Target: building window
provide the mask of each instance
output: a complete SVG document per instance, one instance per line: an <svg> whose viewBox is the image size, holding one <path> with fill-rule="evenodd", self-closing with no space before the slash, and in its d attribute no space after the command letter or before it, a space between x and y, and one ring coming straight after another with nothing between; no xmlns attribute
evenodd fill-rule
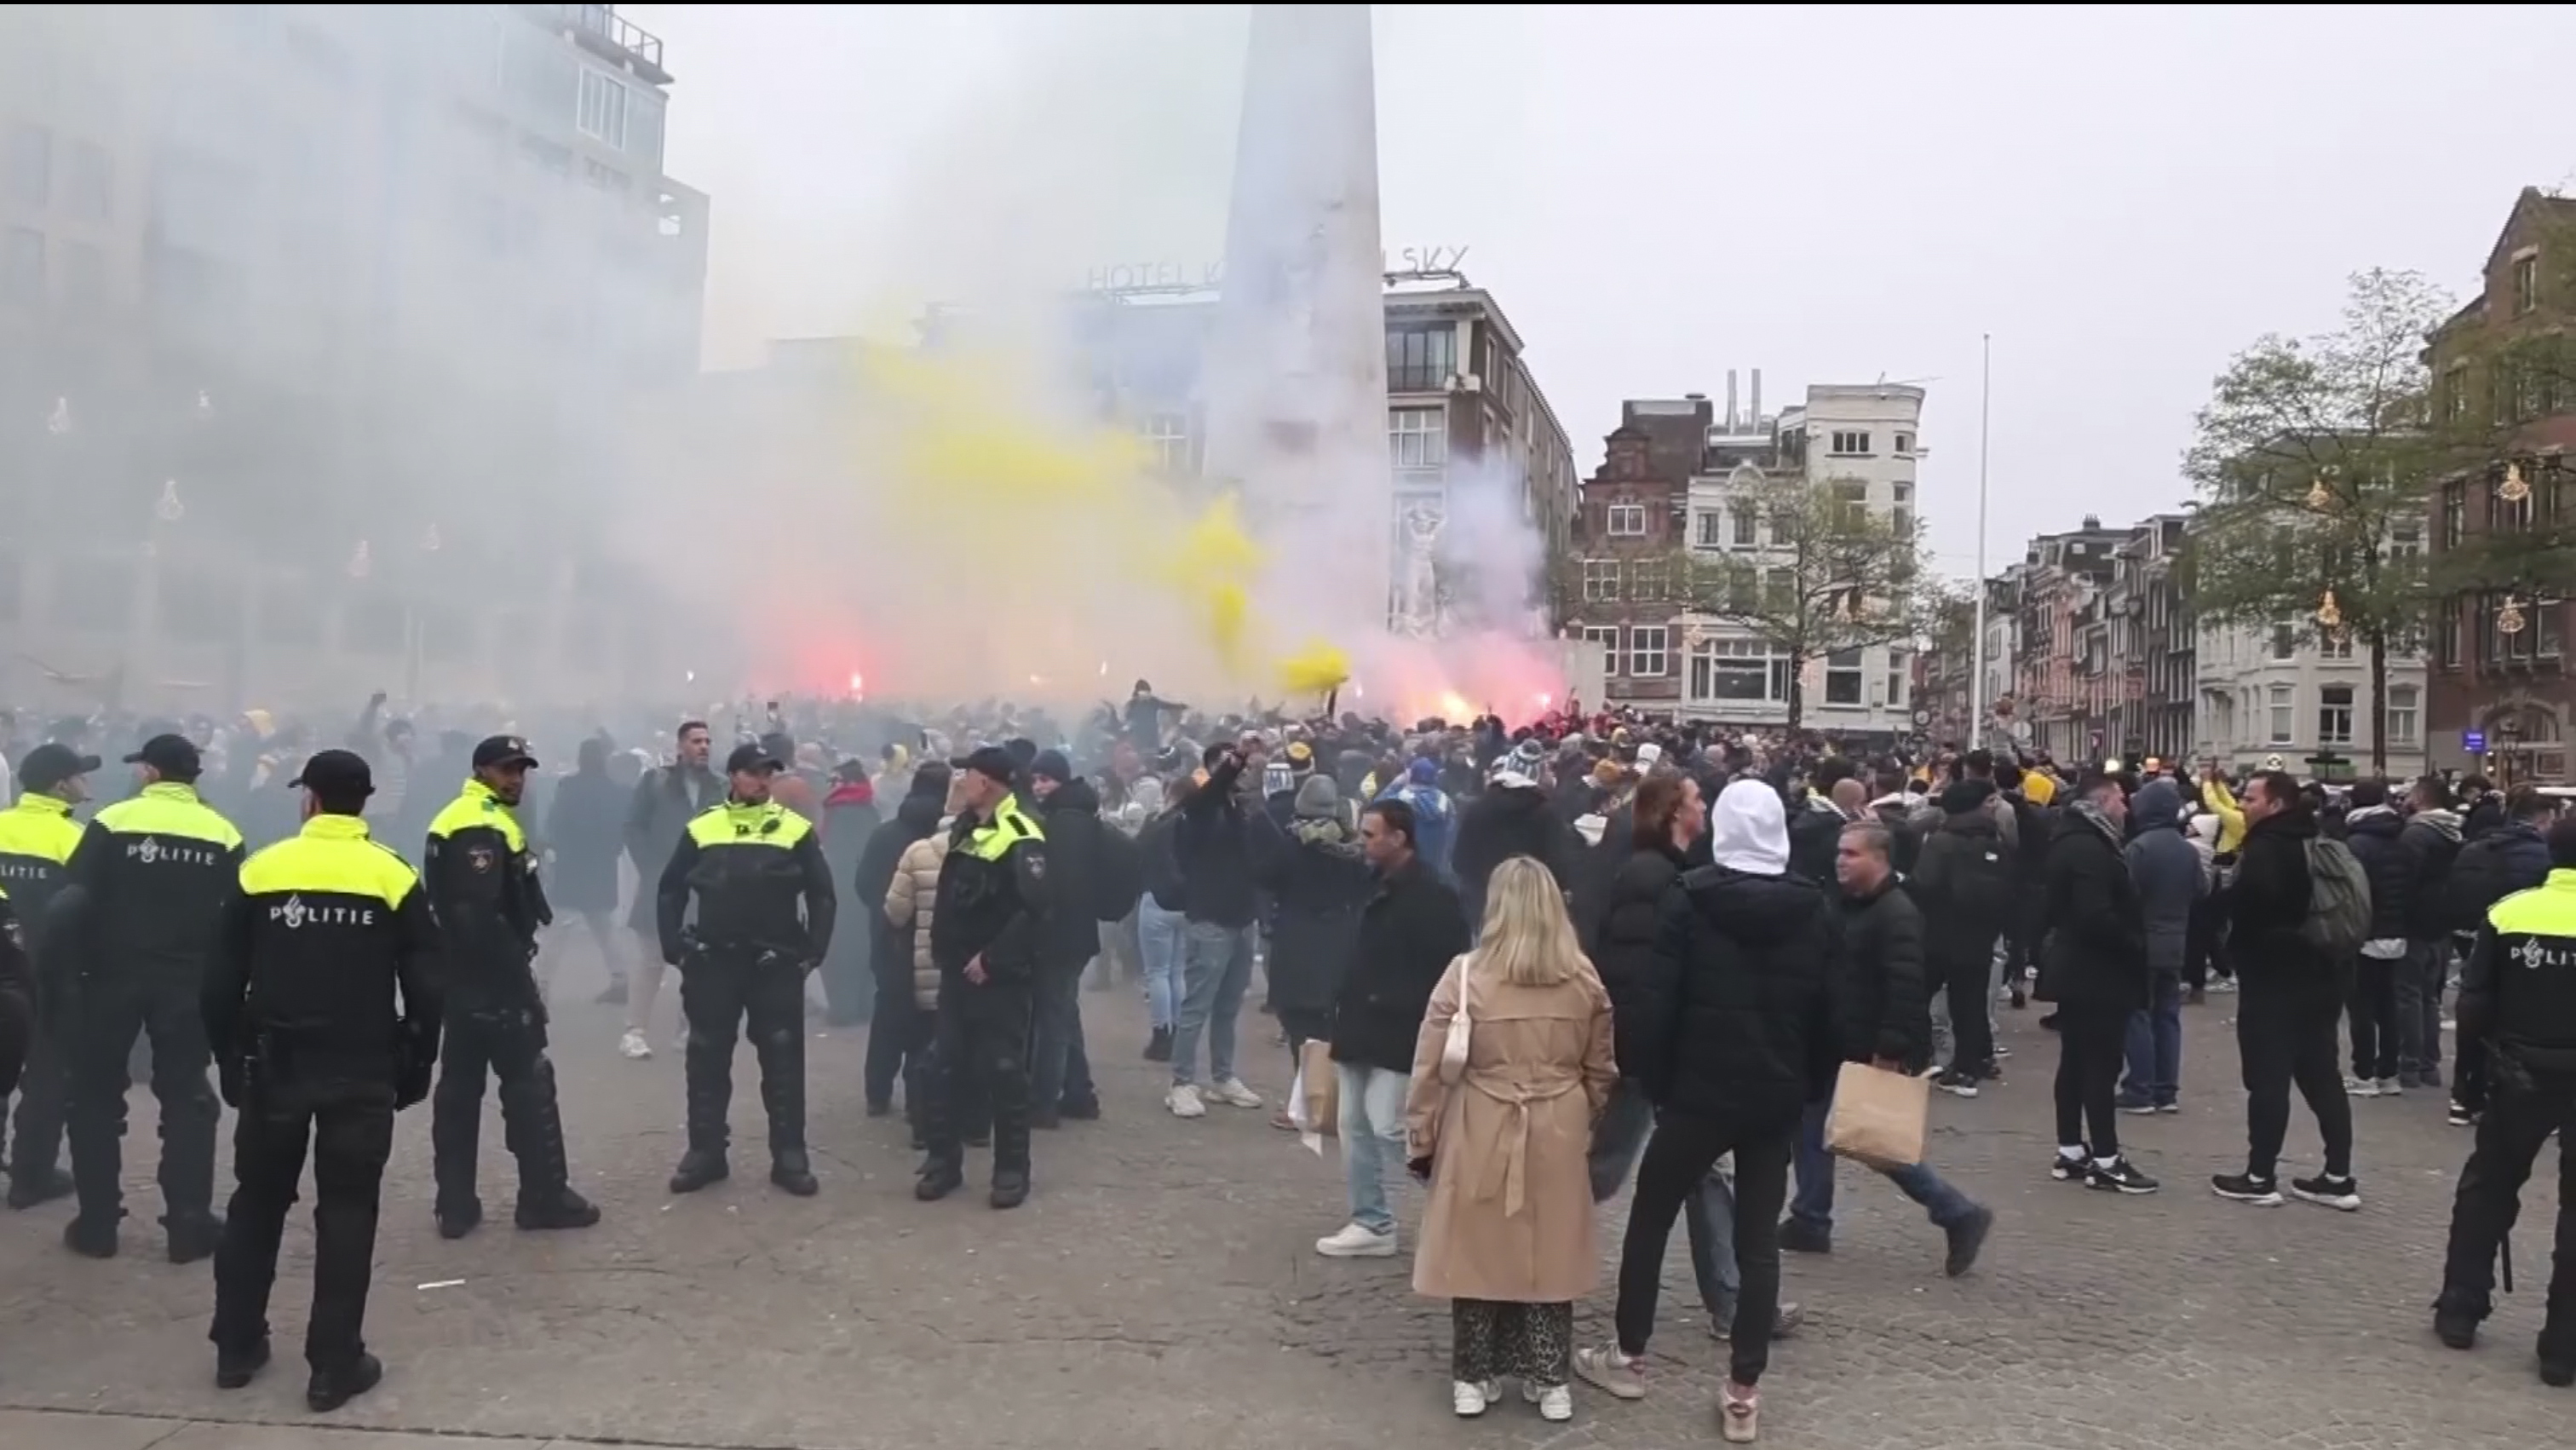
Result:
<svg viewBox="0 0 2576 1450"><path fill-rule="evenodd" d="M2422 532L2418 523L2407 521L2392 524L2387 554L2392 560L2419 559L2425 552Z"/></svg>
<svg viewBox="0 0 2576 1450"><path fill-rule="evenodd" d="M1915 435L1908 432L1899 432L1894 435L1894 452L1901 457L1911 457L1915 451Z"/></svg>
<svg viewBox="0 0 2576 1450"><path fill-rule="evenodd" d="M2318 742L2320 746L2348 746L2353 743L2354 691L2350 685L2331 685L2321 688L2318 722Z"/></svg>
<svg viewBox="0 0 2576 1450"><path fill-rule="evenodd" d="M1752 504L1739 504L1732 511L1734 545L1744 549L1758 546L1759 512Z"/></svg>
<svg viewBox="0 0 2576 1450"><path fill-rule="evenodd" d="M2437 601L2434 636L2436 662L2445 667L2459 666L2462 634L2459 611L2459 602L2455 597Z"/></svg>
<svg viewBox="0 0 2576 1450"><path fill-rule="evenodd" d="M1642 504L1614 504L1607 507L1607 534L1612 537L1643 537L1647 532L1647 510Z"/></svg>
<svg viewBox="0 0 2576 1450"><path fill-rule="evenodd" d="M2386 710L2387 735L2390 745L2414 745L2419 727L2420 697L2418 687L2411 685L2390 686Z"/></svg>
<svg viewBox="0 0 2576 1450"><path fill-rule="evenodd" d="M1692 652L1689 690L1695 699L1731 703L1782 703L1787 699L1789 680L1788 659L1762 640L1742 638L1703 639Z"/></svg>
<svg viewBox="0 0 2576 1450"><path fill-rule="evenodd" d="M2446 551L2458 548L2464 535L2466 512L2465 483L2454 481L2444 485L2441 492L2441 532L2442 546Z"/></svg>
<svg viewBox="0 0 2576 1450"><path fill-rule="evenodd" d="M67 201L72 216L85 221L105 221L113 212L113 161L104 148L92 142L78 141L71 146L67 179Z"/></svg>
<svg viewBox="0 0 2576 1450"><path fill-rule="evenodd" d="M622 82L598 70L582 67L577 110L577 130L613 149L623 150L626 144L628 90Z"/></svg>
<svg viewBox="0 0 2576 1450"><path fill-rule="evenodd" d="M0 291L10 301L32 305L41 301L46 290L46 238L42 232L22 227L14 227L8 230L4 262L0 260Z"/></svg>
<svg viewBox="0 0 2576 1450"><path fill-rule="evenodd" d="M2538 277L2538 257L2536 251L2515 257L2512 262L2512 282L2514 311L2517 316L2531 313L2537 307Z"/></svg>
<svg viewBox="0 0 2576 1450"><path fill-rule="evenodd" d="M1703 548L1718 548L1724 543L1725 514L1720 510L1706 510L1695 514L1696 529L1695 534L1697 545Z"/></svg>
<svg viewBox="0 0 2576 1450"><path fill-rule="evenodd" d="M1908 697L1907 681L1908 669L1908 656L1900 650L1890 650L1887 657L1886 692L1881 703L1890 708L1901 707Z"/></svg>
<svg viewBox="0 0 2576 1450"><path fill-rule="evenodd" d="M1835 651L1827 656L1825 676L1825 704L1841 706L1857 706L1863 703L1863 658L1860 650Z"/></svg>
<svg viewBox="0 0 2576 1450"><path fill-rule="evenodd" d="M1617 626L1584 626L1583 635L1586 642L1599 645L1602 650L1602 662L1605 675L1617 675L1619 630Z"/></svg>
<svg viewBox="0 0 2576 1450"><path fill-rule="evenodd" d="M1629 563L1626 598L1635 602L1656 602L1665 598L1665 576L1661 560L1637 560Z"/></svg>
<svg viewBox="0 0 2576 1450"><path fill-rule="evenodd" d="M1143 428L1143 439L1157 471L1166 474L1184 474L1189 471L1190 453L1189 421L1184 415L1161 414L1148 417Z"/></svg>
<svg viewBox="0 0 2576 1450"><path fill-rule="evenodd" d="M1389 432L1391 460L1394 468L1417 470L1439 469L1445 466L1448 442L1446 409L1442 407L1396 408L1389 410Z"/></svg>
<svg viewBox="0 0 2576 1450"><path fill-rule="evenodd" d="M38 126L22 124L13 128L10 134L6 158L5 193L9 200L29 210L42 210L49 200L52 156L50 131Z"/></svg>
<svg viewBox="0 0 2576 1450"><path fill-rule="evenodd" d="M2268 744L2285 745L2292 743L2294 728L2294 710L2293 687L2286 685L2272 685L2268 693Z"/></svg>
<svg viewBox="0 0 2576 1450"><path fill-rule="evenodd" d="M1670 672L1667 651L1667 627L1660 625L1630 625L1629 630L1629 676L1639 678L1662 678Z"/></svg>
<svg viewBox="0 0 2576 1450"><path fill-rule="evenodd" d="M2344 661L2353 659L2354 647L2351 631L2337 630L2330 632L2320 631L2319 652L2321 659Z"/></svg>
<svg viewBox="0 0 2576 1450"><path fill-rule="evenodd" d="M1431 392L1446 389L1448 378L1456 373L1456 327L1447 324L1390 326L1386 334L1386 356L1389 392Z"/></svg>
<svg viewBox="0 0 2576 1450"><path fill-rule="evenodd" d="M1834 456L1869 456L1871 452L1871 434L1866 431L1832 431L1829 438L1829 453Z"/></svg>
<svg viewBox="0 0 2576 1450"><path fill-rule="evenodd" d="M2288 661L2295 657L2296 640L2294 627L2286 622L2275 626L2271 637L2270 648L2270 658L2275 661Z"/></svg>
<svg viewBox="0 0 2576 1450"><path fill-rule="evenodd" d="M1623 567L1619 561L1594 559L1584 561L1584 599L1588 602L1610 602L1619 599Z"/></svg>

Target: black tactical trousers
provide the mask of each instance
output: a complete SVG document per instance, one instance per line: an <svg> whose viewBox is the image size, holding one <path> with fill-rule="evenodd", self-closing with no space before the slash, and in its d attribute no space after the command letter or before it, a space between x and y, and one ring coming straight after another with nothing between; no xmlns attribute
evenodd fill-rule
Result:
<svg viewBox="0 0 2576 1450"><path fill-rule="evenodd" d="M478 1211L477 1156L487 1069L497 1081L506 1145L518 1162L520 1201L549 1204L563 1193L569 1171L559 1112L555 1072L546 1053L545 1021L540 1008L450 1008L445 1018L438 1079L433 1095L432 1137L438 1213L445 1215Z"/></svg>
<svg viewBox="0 0 2576 1450"><path fill-rule="evenodd" d="M921 1095L919 1082L932 1040L933 1014L915 1007L909 977L896 983L876 983L863 1070L866 1100L871 1104L890 1104L897 1081L907 1084L907 1113L918 1113Z"/></svg>
<svg viewBox="0 0 2576 1450"><path fill-rule="evenodd" d="M749 1034L758 1064L762 1100L768 1119L772 1155L805 1150L804 975L801 967L773 953L708 948L694 951L681 963L681 1002L689 1034L685 1052L689 1149L723 1154L728 1148L733 1059L739 1037Z"/></svg>
<svg viewBox="0 0 2576 1450"><path fill-rule="evenodd" d="M120 980L112 978L85 980L71 1018L67 1040L71 1095L67 1117L69 1147L82 1219L112 1224L122 1217L120 1141L127 1125L128 1060L140 1032L150 1034L151 1085L160 1109L161 1151L158 1174L168 1224L211 1212L215 1141L222 1106L208 1079L211 1061L194 980Z"/></svg>
<svg viewBox="0 0 2576 1450"><path fill-rule="evenodd" d="M7 1161L9 1174L15 1182L32 1184L50 1175L60 1160L69 1094L69 1068L62 1046L61 1029L69 1024L59 1021L37 1025L18 1090Z"/></svg>
<svg viewBox="0 0 2576 1450"><path fill-rule="evenodd" d="M931 1084L923 1128L930 1162L961 1165L971 1104L989 1109L996 1171L1028 1172L1030 1164L1030 1048L1033 998L1029 985L991 982L978 986L947 978L941 983L928 1076Z"/></svg>
<svg viewBox="0 0 2576 1450"><path fill-rule="evenodd" d="M2459 1178L2449 1233L2441 1308L2482 1317L2490 1312L2498 1249L2518 1218L2521 1191L2552 1132L2559 1132L2559 1209L2542 1341L2550 1358L2576 1358L2576 1153L2568 1145L2576 1135L2576 1076L2528 1077L2499 1060L2496 1086L2477 1128L2474 1149Z"/></svg>
<svg viewBox="0 0 2576 1450"><path fill-rule="evenodd" d="M295 1200L310 1142L316 1198L313 1215L315 1239L314 1298L306 1336L307 1362L317 1370L342 1370L364 1352L362 1329L378 1220L382 1176L391 1148L395 1110L391 1086L371 1083L300 1084L290 1080L272 1086L254 1083L237 1119L233 1153L237 1183L215 1261L216 1304L210 1337L221 1350L246 1351L268 1334L267 1311L285 1219Z"/></svg>

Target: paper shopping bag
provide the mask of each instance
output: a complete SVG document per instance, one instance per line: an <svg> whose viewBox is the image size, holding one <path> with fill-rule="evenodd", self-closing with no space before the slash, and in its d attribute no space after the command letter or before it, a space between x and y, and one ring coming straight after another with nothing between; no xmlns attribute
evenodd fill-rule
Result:
<svg viewBox="0 0 2576 1450"><path fill-rule="evenodd" d="M1305 1131L1324 1136L1336 1135L1338 1113L1338 1073L1330 1055L1331 1043L1320 1040L1307 1040L1300 1051L1298 1100L1302 1117L1299 1126Z"/></svg>
<svg viewBox="0 0 2576 1450"><path fill-rule="evenodd" d="M1925 1079L1860 1063L1843 1064L1824 1131L1824 1144L1829 1152L1882 1170L1917 1165L1924 1157L1930 1085Z"/></svg>

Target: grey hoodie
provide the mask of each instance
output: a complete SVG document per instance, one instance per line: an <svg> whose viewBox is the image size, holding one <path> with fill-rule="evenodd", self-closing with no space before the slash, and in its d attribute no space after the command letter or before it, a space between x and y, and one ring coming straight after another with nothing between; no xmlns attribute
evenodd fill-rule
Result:
<svg viewBox="0 0 2576 1450"><path fill-rule="evenodd" d="M2125 856L2141 902L2145 926L2148 963L2154 973L2180 975L2186 958L2189 923L2193 905L2209 888L2203 858L2181 830L2182 793L2171 780L2159 778L2142 787L2131 801L2130 812L2136 833L2125 847Z"/></svg>

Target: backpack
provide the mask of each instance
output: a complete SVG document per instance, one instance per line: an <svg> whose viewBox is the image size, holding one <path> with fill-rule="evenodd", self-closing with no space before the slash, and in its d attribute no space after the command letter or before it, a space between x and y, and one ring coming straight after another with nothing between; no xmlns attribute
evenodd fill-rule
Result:
<svg viewBox="0 0 2576 1450"><path fill-rule="evenodd" d="M1092 914L1101 923L1121 922L1134 910L1145 889L1142 851L1136 840L1113 826L1106 825L1100 830Z"/></svg>
<svg viewBox="0 0 2576 1450"><path fill-rule="evenodd" d="M1949 894L1956 910L1979 930L2001 931L2010 920L2018 897L2017 868L2011 849L2000 837L1954 837L1960 848L1952 852Z"/></svg>
<svg viewBox="0 0 2576 1450"><path fill-rule="evenodd" d="M2370 937L2372 906L2366 870L2344 842L2320 837L2305 842L2305 856L2312 884L2310 908L2299 933L2304 941L2338 955L2353 953Z"/></svg>

